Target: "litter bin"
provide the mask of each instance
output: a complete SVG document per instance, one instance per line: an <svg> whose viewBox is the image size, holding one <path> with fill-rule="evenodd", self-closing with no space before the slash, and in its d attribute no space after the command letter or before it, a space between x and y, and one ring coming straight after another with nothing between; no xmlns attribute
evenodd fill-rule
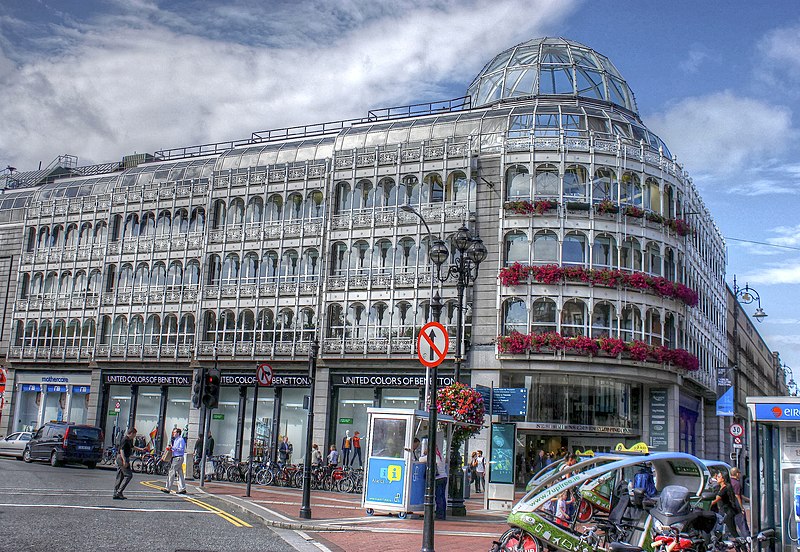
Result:
<svg viewBox="0 0 800 552"><path fill-rule="evenodd" d="M471 483L471 471L469 465L463 467L464 476L463 491L463 499L470 499Z"/></svg>

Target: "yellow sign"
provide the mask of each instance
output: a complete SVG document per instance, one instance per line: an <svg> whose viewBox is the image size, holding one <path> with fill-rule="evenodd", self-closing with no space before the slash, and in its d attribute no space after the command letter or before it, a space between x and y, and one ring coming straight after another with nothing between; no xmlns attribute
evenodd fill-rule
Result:
<svg viewBox="0 0 800 552"><path fill-rule="evenodd" d="M577 456L586 457L594 457L594 452L590 449L583 451L576 450L575 453Z"/></svg>
<svg viewBox="0 0 800 552"><path fill-rule="evenodd" d="M625 447L623 443L618 443L615 448L615 451L622 452L634 452L646 454L649 453L649 448L644 442L640 442L635 444L628 448Z"/></svg>
<svg viewBox="0 0 800 552"><path fill-rule="evenodd" d="M389 465L387 471L387 479L390 481L400 481L402 473L402 467L399 465Z"/></svg>

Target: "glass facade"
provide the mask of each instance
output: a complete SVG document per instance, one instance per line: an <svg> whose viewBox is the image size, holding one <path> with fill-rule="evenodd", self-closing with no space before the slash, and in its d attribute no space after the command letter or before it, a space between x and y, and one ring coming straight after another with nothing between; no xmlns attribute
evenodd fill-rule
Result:
<svg viewBox="0 0 800 552"><path fill-rule="evenodd" d="M289 462L297 463L303 460L305 447L307 420L307 411L303 408L305 396L309 394L308 390L304 388L283 388L282 393L279 423L279 434L275 442L275 446L285 435L294 448Z"/></svg>
<svg viewBox="0 0 800 552"><path fill-rule="evenodd" d="M65 412L67 395L66 392L66 386L46 385L45 403L42 422L55 421L63 421L67 417Z"/></svg>
<svg viewBox="0 0 800 552"><path fill-rule="evenodd" d="M69 421L78 424L88 424L88 407L90 395L88 391L88 387L84 388L87 391L85 392L78 386L73 386L73 390L71 396L69 406Z"/></svg>
<svg viewBox="0 0 800 552"><path fill-rule="evenodd" d="M33 431L39 427L39 414L42 397L41 386L37 385L27 385L23 384L19 386L21 391L18 396L17 417L15 431Z"/></svg>
<svg viewBox="0 0 800 552"><path fill-rule="evenodd" d="M275 389L259 389L258 403L256 417L255 445L252 449L252 454L258 458L268 457L278 440L272 438ZM248 393L245 410L242 453L242 458L246 460L251 450L250 439L252 420L253 393L251 388L247 388Z"/></svg>
<svg viewBox="0 0 800 552"><path fill-rule="evenodd" d="M232 457L235 455L237 430L239 399L239 387L222 387L220 391L219 403L218 408L211 411L212 417L210 427L215 443L214 455L228 455Z"/></svg>
<svg viewBox="0 0 800 552"><path fill-rule="evenodd" d="M157 428L160 411L162 392L160 386L140 386L138 389L138 395L134 426L137 429L138 437L143 438L146 442L150 442L150 433ZM140 443L142 439L137 439ZM180 426L182 430L184 426Z"/></svg>
<svg viewBox="0 0 800 552"><path fill-rule="evenodd" d="M105 424L105 436L106 446L110 446L112 443L118 445L121 441L122 436L127 429L131 405L131 387L128 385L112 385L108 387L109 398ZM120 411L115 413L115 404L120 403Z"/></svg>

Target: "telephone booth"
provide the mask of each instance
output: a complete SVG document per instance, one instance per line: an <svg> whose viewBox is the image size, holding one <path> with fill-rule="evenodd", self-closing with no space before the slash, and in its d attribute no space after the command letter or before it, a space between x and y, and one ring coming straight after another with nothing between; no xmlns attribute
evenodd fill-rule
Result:
<svg viewBox="0 0 800 552"><path fill-rule="evenodd" d="M376 512L385 512L405 519L408 513L423 513L427 469L426 462L419 460L424 457L423 442L427 442L428 430L428 412L411 409L368 408L365 475L362 505L370 516ZM437 442L439 449L445 456L445 463L449 466L449 443L454 425L458 423L451 416L437 414Z"/></svg>

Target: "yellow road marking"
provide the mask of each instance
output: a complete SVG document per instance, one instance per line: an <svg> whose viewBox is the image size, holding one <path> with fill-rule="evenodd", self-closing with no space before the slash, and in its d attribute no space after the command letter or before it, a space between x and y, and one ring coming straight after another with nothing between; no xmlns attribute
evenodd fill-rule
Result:
<svg viewBox="0 0 800 552"><path fill-rule="evenodd" d="M252 525L225 511L212 505L206 503L198 499L184 495L177 495L181 498L215 514L237 527L243 527L252 528ZM163 484L158 482L146 481L140 481L139 483L149 488L160 490L164 488Z"/></svg>

